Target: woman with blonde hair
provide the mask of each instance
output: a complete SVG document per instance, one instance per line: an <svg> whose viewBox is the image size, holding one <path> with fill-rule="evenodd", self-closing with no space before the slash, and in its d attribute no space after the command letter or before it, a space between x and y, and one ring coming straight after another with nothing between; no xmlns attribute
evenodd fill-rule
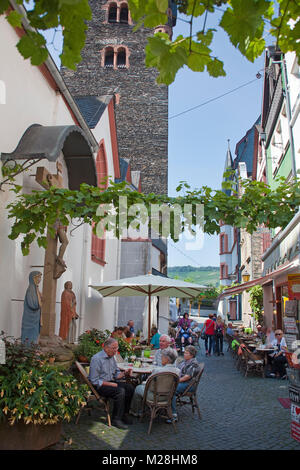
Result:
<svg viewBox="0 0 300 470"><path fill-rule="evenodd" d="M284 379L287 377L286 372L286 368L287 360L285 356L285 351L287 351L287 346L285 338L284 338L282 330L279 329L275 331L275 338L271 344L275 351L275 352L269 355L271 359L272 363L272 369L271 376L279 376L279 378Z"/></svg>

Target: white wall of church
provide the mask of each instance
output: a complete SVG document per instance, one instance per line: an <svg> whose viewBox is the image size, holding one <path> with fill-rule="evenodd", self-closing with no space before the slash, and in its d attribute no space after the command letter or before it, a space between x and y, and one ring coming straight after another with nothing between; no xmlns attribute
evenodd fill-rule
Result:
<svg viewBox="0 0 300 470"><path fill-rule="evenodd" d="M0 80L5 86L5 105L0 100L0 127L1 131L0 152L8 153L14 151L25 130L32 124L51 125L75 125L73 117L60 92L53 89L39 68L31 65L29 60L24 60L16 48L19 37L2 15L0 19ZM57 282L56 334L58 334L60 317L60 299L64 283L68 280L72 281L77 300L77 306L80 317L78 321L78 333L92 327L112 329L115 321L117 299L113 298L104 299L94 290L88 287L89 284L96 285L105 280L118 278L119 266L119 240L106 240L106 258L107 264L103 267L91 261L91 226L84 225L70 233L74 227L70 225L68 231L69 243L65 256L67 270ZM15 337L20 337L24 298L28 284L29 273L33 270L43 271L44 251L34 243L28 256L22 256L20 239L13 241L8 238L12 222L8 218L7 204L17 197L4 186L0 192L0 278L1 292L0 315L0 329ZM33 189L42 189L35 181L36 166L45 166L51 173L56 173L55 164L44 160L31 168L28 172L17 177L16 182L24 187L24 192L29 192ZM114 178L111 144L106 146L109 171ZM106 142L110 142L110 131L106 121L100 131ZM62 155L60 160L64 163Z"/></svg>

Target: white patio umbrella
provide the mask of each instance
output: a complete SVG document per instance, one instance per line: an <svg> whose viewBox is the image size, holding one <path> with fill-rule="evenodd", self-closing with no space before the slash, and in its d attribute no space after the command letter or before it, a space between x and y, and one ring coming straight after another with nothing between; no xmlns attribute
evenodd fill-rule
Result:
<svg viewBox="0 0 300 470"><path fill-rule="evenodd" d="M97 286L92 285L88 286L98 291L103 297L114 296L122 297L125 296L148 296L148 344L150 341L150 334L151 302L151 296L181 297L186 298L196 298L204 289L208 289L208 287L204 285L200 285L153 274L148 273L148 274L135 277L131 277L103 283Z"/></svg>

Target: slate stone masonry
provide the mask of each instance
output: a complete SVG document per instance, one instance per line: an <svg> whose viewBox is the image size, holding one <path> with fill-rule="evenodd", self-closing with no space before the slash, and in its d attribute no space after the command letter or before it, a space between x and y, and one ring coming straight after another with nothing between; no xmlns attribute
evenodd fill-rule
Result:
<svg viewBox="0 0 300 470"><path fill-rule="evenodd" d="M81 52L83 59L75 72L62 67L62 75L73 96L111 94L118 87L117 91L120 95L120 103L115 106L119 153L120 157L129 158L131 163L131 169L141 172L143 192L167 193L168 169L168 86L156 84L157 71L146 67L144 61L144 52L148 37L152 30L141 29L133 33L133 26L117 23L105 24L106 12L101 8L107 1L99 0L90 0L93 16L88 25L85 49ZM129 49L129 68L116 69L101 67L101 50L107 46L123 45Z"/></svg>

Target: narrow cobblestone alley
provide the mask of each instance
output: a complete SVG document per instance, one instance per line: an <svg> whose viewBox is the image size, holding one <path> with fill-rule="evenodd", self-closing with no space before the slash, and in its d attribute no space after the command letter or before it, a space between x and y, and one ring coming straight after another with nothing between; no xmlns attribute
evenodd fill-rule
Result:
<svg viewBox="0 0 300 470"><path fill-rule="evenodd" d="M203 344L198 354L198 360L205 363L205 369L198 390L198 399L203 419L199 420L197 414L193 415L190 407L180 410L179 421L177 425L178 433L174 434L172 426L165 424L162 420L154 422L150 436L147 435L148 422L145 418L141 424L137 419L135 424L130 426L128 430L120 430L114 427L108 428L105 423L105 418L102 412L93 409L91 417L85 412L76 426L73 422L64 426L64 440L72 438L72 444L67 446L68 449L97 450L291 450L300 450L300 444L290 437L290 410L283 407L277 397L288 397L288 381L282 381L274 379L266 379L252 375L245 378L237 369L225 343L225 357L213 357L206 358L203 352Z"/></svg>

